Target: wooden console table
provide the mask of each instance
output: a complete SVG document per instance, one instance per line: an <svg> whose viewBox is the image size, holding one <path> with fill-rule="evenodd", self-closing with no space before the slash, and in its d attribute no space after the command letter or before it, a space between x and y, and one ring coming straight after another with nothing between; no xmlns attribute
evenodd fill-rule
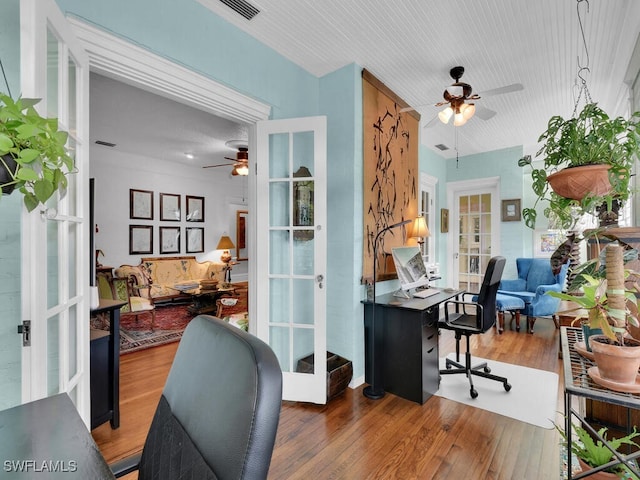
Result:
<svg viewBox="0 0 640 480"><path fill-rule="evenodd" d="M576 396L588 399L597 400L612 405L616 405L633 409L640 409L640 395L636 394L617 392L598 385L590 377L586 371L596 364L579 354L574 348L574 344L582 340L582 332L580 328L561 327L561 340L565 388L564 393L565 428L567 438L571 439L572 425L572 418L577 419L587 431L599 438L597 433L579 412L572 407L572 397ZM627 455L612 450L616 458L602 468L624 463L636 474L640 476L640 469L629 461L640 458L640 451ZM592 470L572 476L571 455L568 454L567 466L568 480L582 478L590 475L596 471Z"/></svg>
<svg viewBox="0 0 640 480"><path fill-rule="evenodd" d="M439 311L440 304L461 294L465 290L447 291L442 289L440 293L424 299L418 298L403 299L389 294L377 296L375 303L364 300L365 318L365 381L371 385L374 368L381 368L384 390L409 400L422 404L438 390L439 386L438 329ZM371 353L370 342L376 340L372 338L372 314L375 307L375 315L377 344L375 359Z"/></svg>
<svg viewBox="0 0 640 480"><path fill-rule="evenodd" d="M118 428L120 423L119 406L119 367L120 345L120 309L126 302L101 298L98 307L90 312L92 316L102 313L109 313L110 325L108 336L100 333L100 331L92 331L90 349L91 415L91 425L92 429L109 420L113 429Z"/></svg>

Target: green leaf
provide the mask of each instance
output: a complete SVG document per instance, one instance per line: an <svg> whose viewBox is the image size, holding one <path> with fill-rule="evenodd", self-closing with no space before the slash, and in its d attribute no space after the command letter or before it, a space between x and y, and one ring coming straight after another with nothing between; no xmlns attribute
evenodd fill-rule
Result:
<svg viewBox="0 0 640 480"><path fill-rule="evenodd" d="M40 152L38 150L32 149L21 149L19 155L20 163L31 163L35 160L40 156Z"/></svg>
<svg viewBox="0 0 640 480"><path fill-rule="evenodd" d="M35 172L32 168L26 167L20 167L16 174L16 178L29 182L35 181L39 178L37 172Z"/></svg>
<svg viewBox="0 0 640 480"><path fill-rule="evenodd" d="M40 203L45 203L53 194L55 190L52 181L41 179L34 182L33 188L33 192Z"/></svg>
<svg viewBox="0 0 640 480"><path fill-rule="evenodd" d="M24 203L28 211L30 212L32 211L38 206L39 202L36 197L32 193L28 192L24 194Z"/></svg>

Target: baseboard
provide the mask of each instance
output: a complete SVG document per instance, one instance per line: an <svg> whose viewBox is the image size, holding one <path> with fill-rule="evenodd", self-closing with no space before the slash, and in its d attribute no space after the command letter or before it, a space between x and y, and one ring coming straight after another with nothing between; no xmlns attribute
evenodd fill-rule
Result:
<svg viewBox="0 0 640 480"><path fill-rule="evenodd" d="M352 378L352 379L349 384L348 387L353 389L357 388L365 383L364 380L365 379L364 375L361 376L356 378Z"/></svg>

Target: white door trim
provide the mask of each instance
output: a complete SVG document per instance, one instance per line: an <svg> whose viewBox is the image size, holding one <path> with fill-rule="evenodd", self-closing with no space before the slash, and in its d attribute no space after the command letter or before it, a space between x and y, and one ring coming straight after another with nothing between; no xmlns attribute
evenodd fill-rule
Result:
<svg viewBox="0 0 640 480"><path fill-rule="evenodd" d="M76 36L89 56L90 71L101 74L128 84L224 118L245 123L252 123L269 118L271 106L236 91L205 76L86 23L76 18L67 17Z"/></svg>
<svg viewBox="0 0 640 480"><path fill-rule="evenodd" d="M466 192L482 190L491 190L493 194L492 199L492 222L491 226L493 235L492 236L492 250L496 256L501 249L500 240L500 176L488 177L447 183L447 204L451 210L450 213L450 232L447 236L447 260L448 286L453 286L457 285L457 273L454 268L455 265L454 258L458 251L457 245L458 235L458 223L459 213L457 203L455 199L456 194L460 192Z"/></svg>

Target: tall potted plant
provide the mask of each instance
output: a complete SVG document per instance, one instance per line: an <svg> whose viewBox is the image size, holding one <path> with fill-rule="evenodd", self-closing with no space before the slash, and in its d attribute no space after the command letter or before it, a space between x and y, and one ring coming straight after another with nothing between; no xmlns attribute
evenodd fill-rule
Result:
<svg viewBox="0 0 640 480"><path fill-rule="evenodd" d="M549 291L548 294L562 299L572 301L588 311L588 324L590 328L600 328L603 334L591 336L590 343L597 369L589 369L588 373L595 382L608 388L620 391L636 391L638 372L640 365L640 342L629 335L629 328L640 325L639 319L638 302L635 292L625 289L625 278L631 273L624 269L623 252L624 248L618 244L608 244L605 248L606 263L605 270L606 278L600 280L583 273L582 278L587 282L582 289L582 294L567 294Z"/></svg>
<svg viewBox="0 0 640 480"><path fill-rule="evenodd" d="M0 94L0 186L3 194L10 194L15 188L23 194L25 205L30 212L40 204L44 204L56 191L65 191L67 184L66 175L74 170L74 161L68 153L66 146L68 134L58 129L58 120L54 118L45 118L38 114L34 107L40 100L21 98L15 101L9 96Z"/></svg>
<svg viewBox="0 0 640 480"><path fill-rule="evenodd" d="M588 103L577 116L567 119L554 115L548 122L547 130L540 135L538 141L544 143L535 156L543 156L543 167L534 169L530 155L521 158L518 163L520 167L531 166L532 188L537 197L533 207L523 209L523 217L526 225L533 229L536 222L536 207L540 202L548 203L544 210L545 217L555 219L561 228L570 230L583 213L594 213L598 207L607 206L606 211L611 211L614 201L624 203L631 195L629 184L634 157L640 155L640 112L635 112L628 120L621 117L611 118L595 103ZM576 192L569 190L568 185L582 185L582 189ZM567 183L564 178L570 175L572 179Z"/></svg>

